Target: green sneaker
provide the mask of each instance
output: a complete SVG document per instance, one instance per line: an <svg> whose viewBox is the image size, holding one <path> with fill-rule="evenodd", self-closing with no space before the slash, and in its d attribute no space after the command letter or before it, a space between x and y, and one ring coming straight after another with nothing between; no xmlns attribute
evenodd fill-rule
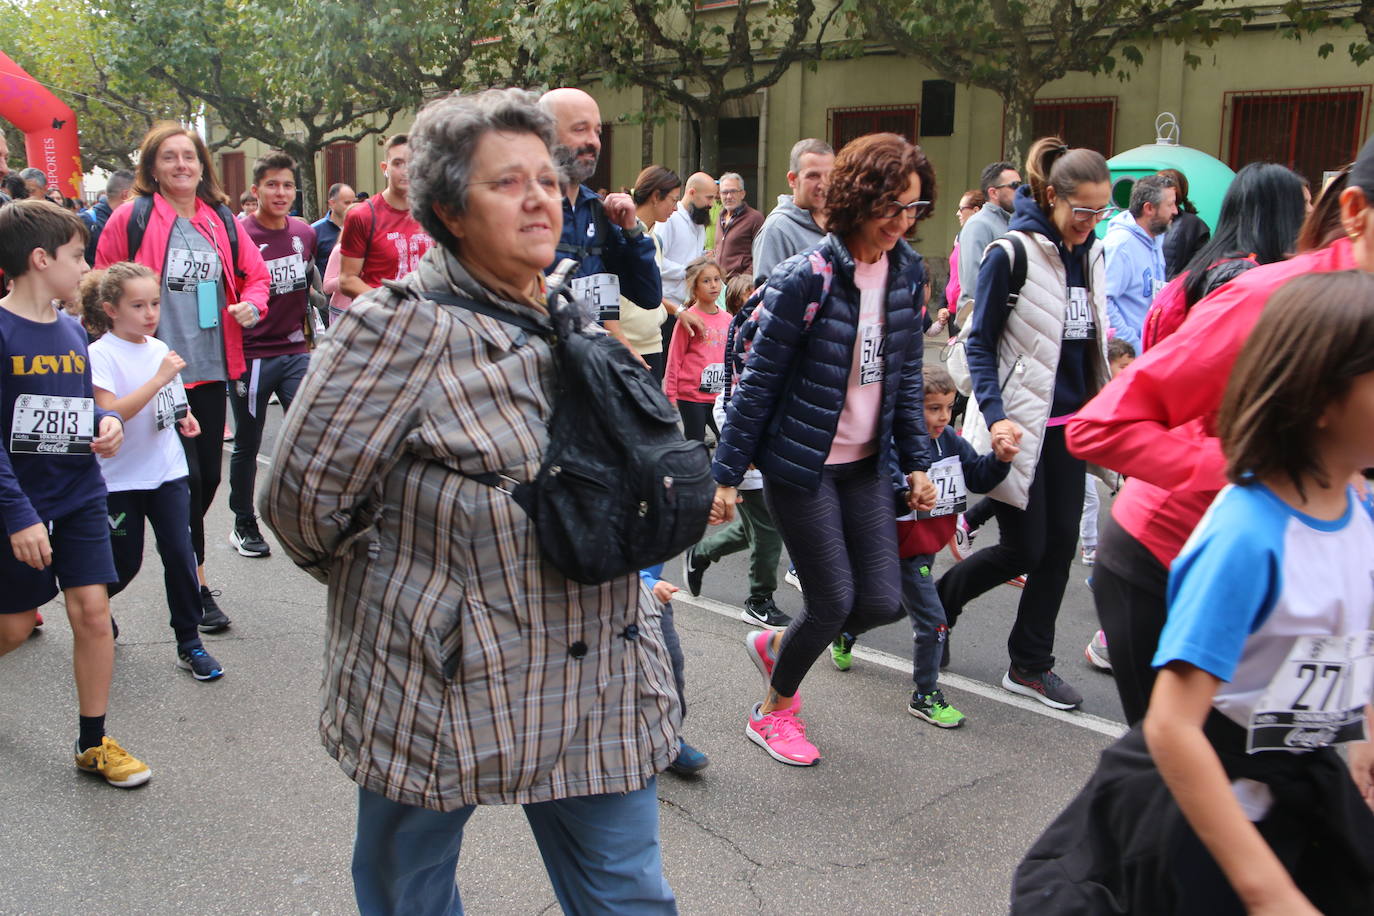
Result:
<svg viewBox="0 0 1374 916"><path fill-rule="evenodd" d="M831 645L832 660L836 668L841 671L846 671L850 669L852 664L852 650L857 638L843 632Z"/></svg>
<svg viewBox="0 0 1374 916"><path fill-rule="evenodd" d="M942 728L954 728L962 725L966 716L947 703L941 691L937 688L933 692L923 695L914 693L908 707L909 714Z"/></svg>

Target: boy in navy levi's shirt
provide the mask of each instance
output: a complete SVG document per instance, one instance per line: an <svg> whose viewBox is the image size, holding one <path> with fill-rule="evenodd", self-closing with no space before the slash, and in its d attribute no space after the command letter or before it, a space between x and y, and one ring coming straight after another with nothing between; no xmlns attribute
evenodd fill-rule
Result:
<svg viewBox="0 0 1374 916"><path fill-rule="evenodd" d="M0 549L0 656L17 647L34 631L38 609L63 590L74 639L74 672L79 704L79 736L74 750L77 768L103 776L110 784L126 788L146 783L152 771L103 732L113 669L114 645L106 583L116 580L106 515L106 489L95 456L113 456L122 444L123 428L117 414L95 407L85 333L79 323L53 306L54 300L76 301L79 281L88 268L83 254L89 231L76 215L44 200L19 201L0 210L0 268L12 281L11 293L0 301L0 511L9 543Z"/></svg>

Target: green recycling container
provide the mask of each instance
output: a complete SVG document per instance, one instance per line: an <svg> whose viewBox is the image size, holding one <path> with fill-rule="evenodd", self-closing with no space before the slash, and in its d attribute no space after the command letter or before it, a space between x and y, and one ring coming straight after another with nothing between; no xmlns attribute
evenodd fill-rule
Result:
<svg viewBox="0 0 1374 916"><path fill-rule="evenodd" d="M1236 173L1224 163L1203 151L1180 145L1177 141L1179 134L1177 122L1171 113L1162 113L1156 121L1156 142L1128 150L1110 158L1107 163L1112 177L1112 204L1127 209L1134 180L1168 168L1177 169L1186 176L1189 186L1189 196L1197 209L1199 217L1210 227L1216 226L1222 200ZM1097 228L1099 237L1106 235L1107 221L1102 221Z"/></svg>

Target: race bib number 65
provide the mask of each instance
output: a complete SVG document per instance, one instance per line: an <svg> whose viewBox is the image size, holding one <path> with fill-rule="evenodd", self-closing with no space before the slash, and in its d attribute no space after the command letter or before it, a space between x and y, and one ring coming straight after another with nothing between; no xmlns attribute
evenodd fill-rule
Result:
<svg viewBox="0 0 1374 916"><path fill-rule="evenodd" d="M90 454L94 433L94 402L91 398L68 397L45 395L23 394L16 397L10 440L11 453L59 455Z"/></svg>

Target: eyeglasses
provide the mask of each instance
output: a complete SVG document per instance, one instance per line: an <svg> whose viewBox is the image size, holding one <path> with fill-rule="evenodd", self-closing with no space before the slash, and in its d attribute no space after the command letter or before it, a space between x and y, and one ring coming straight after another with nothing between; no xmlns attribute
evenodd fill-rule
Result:
<svg viewBox="0 0 1374 916"><path fill-rule="evenodd" d="M932 208L932 202L924 200L918 200L905 204L894 201L880 205L879 212L883 219L893 219L900 215L906 215L918 221L929 215Z"/></svg>
<svg viewBox="0 0 1374 916"><path fill-rule="evenodd" d="M995 190L1020 187L1020 182L1009 182L1007 183L990 186L990 189Z"/></svg>
<svg viewBox="0 0 1374 916"><path fill-rule="evenodd" d="M968 204L959 206L956 211L956 215L963 212L967 210L977 210L981 208L977 205Z"/></svg>
<svg viewBox="0 0 1374 916"><path fill-rule="evenodd" d="M719 193L723 196L740 194L744 193L742 189L721 189Z"/></svg>
<svg viewBox="0 0 1374 916"><path fill-rule="evenodd" d="M1099 209L1070 206L1072 220L1079 224L1099 222L1103 219L1108 219L1120 212L1120 208L1115 206L1109 206Z"/></svg>
<svg viewBox="0 0 1374 916"><path fill-rule="evenodd" d="M538 176L527 178L514 175L510 175L495 179L469 181L469 186L485 185L493 187L498 193L513 197L525 196L531 186L536 187L545 197L556 198L562 193L558 178L552 174L542 174Z"/></svg>

